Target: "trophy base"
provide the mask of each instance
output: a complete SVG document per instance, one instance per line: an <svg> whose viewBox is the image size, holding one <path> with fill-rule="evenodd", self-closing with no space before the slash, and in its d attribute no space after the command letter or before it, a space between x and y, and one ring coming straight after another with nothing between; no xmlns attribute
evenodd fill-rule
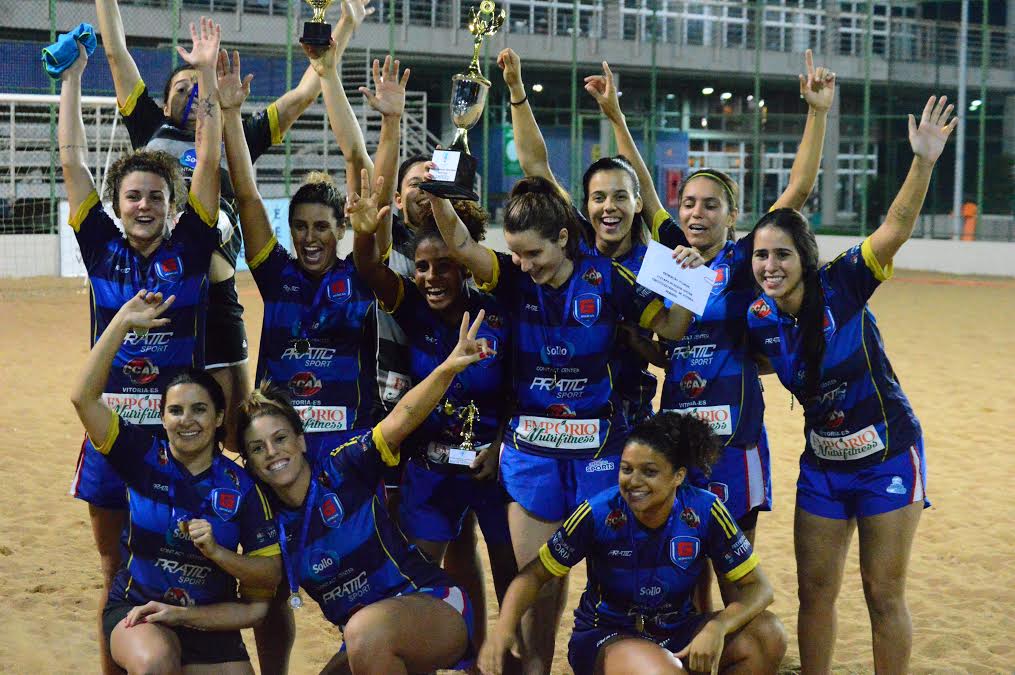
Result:
<svg viewBox="0 0 1015 675"><path fill-rule="evenodd" d="M477 165L477 161L473 156L461 151L437 150L434 154L434 161L439 167L433 172L442 178L419 183L419 188L436 196L451 200L458 200L479 201L479 196L473 189Z"/></svg>
<svg viewBox="0 0 1015 675"><path fill-rule="evenodd" d="M331 43L332 27L330 24L320 22L308 21L304 23L303 33L299 40L300 43L314 47L326 47Z"/></svg>

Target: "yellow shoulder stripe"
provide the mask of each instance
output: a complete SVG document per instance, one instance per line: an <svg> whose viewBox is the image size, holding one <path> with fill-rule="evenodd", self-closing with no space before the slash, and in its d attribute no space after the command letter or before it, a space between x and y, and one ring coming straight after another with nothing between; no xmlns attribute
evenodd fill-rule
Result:
<svg viewBox="0 0 1015 675"><path fill-rule="evenodd" d="M398 284L395 301L392 307L388 308L377 296L378 305L388 314L393 314L400 306L404 298L405 290L405 280L400 274L395 274Z"/></svg>
<svg viewBox="0 0 1015 675"><path fill-rule="evenodd" d="M861 246L861 252L865 263L868 268L874 275L877 280L882 282L891 279L894 272L893 261L883 268L874 254L870 241L869 235L863 242Z"/></svg>
<svg viewBox="0 0 1015 675"><path fill-rule="evenodd" d="M210 227L216 227L218 220L218 210L210 211L203 206L192 190L188 195L188 203L194 211L204 223Z"/></svg>
<svg viewBox="0 0 1015 675"><path fill-rule="evenodd" d="M146 90L146 85L143 79L139 79L125 102L121 105L118 103L120 114L125 117L127 117L131 115L141 94Z"/></svg>
<svg viewBox="0 0 1015 675"><path fill-rule="evenodd" d="M247 256L248 266L251 270L255 269L263 263L274 249L278 243L276 238L273 234L270 239L261 250L256 253L253 257Z"/></svg>
<svg viewBox="0 0 1015 675"><path fill-rule="evenodd" d="M568 535L572 534L573 532L580 523L591 511L591 507L588 501L584 501L564 522L563 527Z"/></svg>
<svg viewBox="0 0 1015 675"><path fill-rule="evenodd" d="M399 449L392 450L388 445L384 438L380 428L380 423L372 429L372 439L375 446L381 454L382 461L389 467L393 467L399 465Z"/></svg>
<svg viewBox="0 0 1015 675"><path fill-rule="evenodd" d="M268 501L262 490L260 489L259 485L255 484L254 488L261 504L264 515L266 520L271 520L273 516L272 510Z"/></svg>
<svg viewBox="0 0 1015 675"><path fill-rule="evenodd" d="M277 542L266 547L249 552L245 552L244 554L251 557L269 557L281 555L280 545Z"/></svg>
<svg viewBox="0 0 1015 675"><path fill-rule="evenodd" d="M758 566L759 561L756 554L752 552L751 556L742 563L724 575L728 581L737 581L752 571Z"/></svg>
<svg viewBox="0 0 1015 675"><path fill-rule="evenodd" d="M556 560L552 555L546 543L544 543L540 548L538 553L540 561L551 574L557 577L562 577L568 574L570 568L563 565Z"/></svg>
<svg viewBox="0 0 1015 675"><path fill-rule="evenodd" d="M662 301L658 298L657 298L650 302L643 312L639 320L639 324L642 328L651 329L654 322L659 312L663 310L664 306Z"/></svg>
<svg viewBox="0 0 1015 675"><path fill-rule="evenodd" d="M271 136L271 145L277 145L281 143L283 139L283 135L280 126L278 109L276 103L272 103L268 107L266 111L268 117Z"/></svg>
<svg viewBox="0 0 1015 675"><path fill-rule="evenodd" d="M501 272L499 258L493 249L487 248L487 250L493 259L493 269L492 276L489 282L477 284L478 289L483 292L492 292L498 285L500 273Z"/></svg>
<svg viewBox="0 0 1015 675"><path fill-rule="evenodd" d="M81 225L91 210L99 201L98 193L94 189L79 206L76 212L71 215L68 223L75 232L79 231Z"/></svg>
<svg viewBox="0 0 1015 675"><path fill-rule="evenodd" d="M104 455L108 455L118 436L120 428L120 417L116 412L110 409L111 419L109 428L106 437L100 445L96 445L93 438L92 442L98 452Z"/></svg>
<svg viewBox="0 0 1015 675"><path fill-rule="evenodd" d="M737 526L727 510L722 503L716 500L711 507L711 512L715 521L719 523L727 537L729 539L735 536L737 531Z"/></svg>

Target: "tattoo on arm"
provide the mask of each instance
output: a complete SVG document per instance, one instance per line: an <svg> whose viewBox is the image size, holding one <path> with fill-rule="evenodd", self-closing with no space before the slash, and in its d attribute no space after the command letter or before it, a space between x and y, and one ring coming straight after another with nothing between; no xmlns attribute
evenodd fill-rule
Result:
<svg viewBox="0 0 1015 675"><path fill-rule="evenodd" d="M205 97L203 98L199 98L198 103L198 113L205 117L214 118L216 105L211 97Z"/></svg>
<svg viewBox="0 0 1015 675"><path fill-rule="evenodd" d="M88 146L80 144L67 144L63 145L59 145L59 149L64 150L64 149L71 150L77 149L86 150Z"/></svg>
<svg viewBox="0 0 1015 675"><path fill-rule="evenodd" d="M890 216L902 222L908 222L913 219L914 219L915 215L910 207L898 204L894 204L890 207L889 214Z"/></svg>
<svg viewBox="0 0 1015 675"><path fill-rule="evenodd" d="M463 235L461 242L456 244L457 248L461 249L465 248L468 243L470 239L470 235L467 230Z"/></svg>

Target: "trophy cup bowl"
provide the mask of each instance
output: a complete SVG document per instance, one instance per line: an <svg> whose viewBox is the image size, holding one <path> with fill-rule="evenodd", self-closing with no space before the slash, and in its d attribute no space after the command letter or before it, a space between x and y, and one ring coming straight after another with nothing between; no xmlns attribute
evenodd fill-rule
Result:
<svg viewBox="0 0 1015 675"><path fill-rule="evenodd" d="M313 47L326 47L331 43L332 26L325 21L325 13L328 7L332 4L333 0L306 0L307 4L313 9L313 15L310 21L304 22L303 33L299 40L303 44Z"/></svg>

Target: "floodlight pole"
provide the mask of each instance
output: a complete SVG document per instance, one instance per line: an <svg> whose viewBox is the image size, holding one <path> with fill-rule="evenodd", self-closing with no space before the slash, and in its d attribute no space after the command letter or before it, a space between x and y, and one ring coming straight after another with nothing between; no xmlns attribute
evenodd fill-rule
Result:
<svg viewBox="0 0 1015 675"><path fill-rule="evenodd" d="M961 21L957 47L958 53L958 98L955 111L958 118L958 125L956 131L956 142L955 177L954 183L952 212L953 226L953 239L960 239L962 230L962 211L964 179L965 149L967 101L967 87L968 75L967 70L968 48L969 0L961 0Z"/></svg>

